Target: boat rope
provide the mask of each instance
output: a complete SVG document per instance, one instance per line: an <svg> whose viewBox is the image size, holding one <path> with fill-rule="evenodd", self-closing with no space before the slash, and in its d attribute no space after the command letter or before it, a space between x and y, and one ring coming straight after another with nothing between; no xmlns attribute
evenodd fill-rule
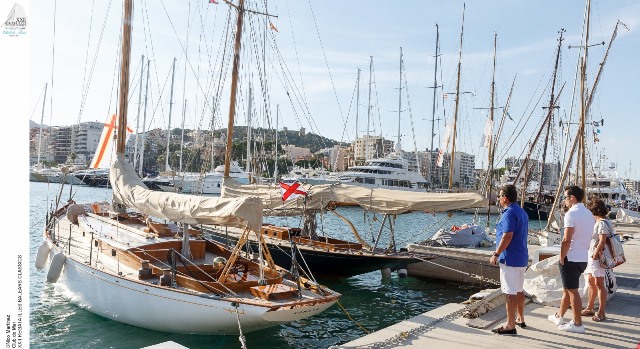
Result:
<svg viewBox="0 0 640 349"><path fill-rule="evenodd" d="M353 224L353 223L343 216L339 214L334 210L327 210L332 213L342 220L349 226L357 241L361 243L365 249L370 250L368 251L373 251L373 248L358 234L357 230Z"/></svg>
<svg viewBox="0 0 640 349"><path fill-rule="evenodd" d="M343 311L347 317L362 329L365 333L369 334L370 332L355 320L353 319L346 309L342 304L341 305L338 299L337 303L338 305Z"/></svg>
<svg viewBox="0 0 640 349"><path fill-rule="evenodd" d="M232 305L234 305L236 309L236 314L239 331L239 339L241 346L242 349L247 349L246 344L246 338L243 334L241 324L239 317L239 305L237 302L233 302Z"/></svg>
<svg viewBox="0 0 640 349"><path fill-rule="evenodd" d="M436 325L442 322L449 322L458 318L468 311L470 305L468 305L463 308L446 315L437 318L433 321L410 330L400 332L397 334L384 340L366 345L357 346L360 348L369 348L373 349L382 348L398 348L402 342L407 342L416 337L424 334L431 330L435 329ZM336 348L336 346L331 346L328 348Z"/></svg>
<svg viewBox="0 0 640 349"><path fill-rule="evenodd" d="M442 265L429 260L421 259L423 261L440 267L446 269L463 274L468 275L469 277L483 281L492 285L500 285L500 282L492 279L490 279L481 275L467 272L453 268ZM481 263L468 262L466 261L446 256L438 256L438 258L446 258L471 264L476 264L482 266L484 265ZM420 257L414 255L414 257L422 259Z"/></svg>

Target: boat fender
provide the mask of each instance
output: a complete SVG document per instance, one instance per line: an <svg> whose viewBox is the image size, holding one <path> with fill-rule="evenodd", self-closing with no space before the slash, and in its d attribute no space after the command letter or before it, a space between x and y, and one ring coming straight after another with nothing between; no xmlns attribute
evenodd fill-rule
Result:
<svg viewBox="0 0 640 349"><path fill-rule="evenodd" d="M44 268L46 266L50 249L48 243L44 240L40 246L39 246L36 257L35 264L36 268L40 270Z"/></svg>
<svg viewBox="0 0 640 349"><path fill-rule="evenodd" d="M397 270L397 273L400 278L405 278L407 275L407 269L406 269L401 268Z"/></svg>
<svg viewBox="0 0 640 349"><path fill-rule="evenodd" d="M60 275L64 264L66 259L66 257L63 253L59 252L59 253L55 254L51 261L49 269L47 276L47 282L52 283L56 283Z"/></svg>
<svg viewBox="0 0 640 349"><path fill-rule="evenodd" d="M74 224L78 225L78 216L83 215L86 213L86 212L83 205L75 204L68 207L66 215L69 220L70 221Z"/></svg>
<svg viewBox="0 0 640 349"><path fill-rule="evenodd" d="M383 268L385 269L381 269L381 272L382 278L390 278L391 276L391 269L389 268Z"/></svg>

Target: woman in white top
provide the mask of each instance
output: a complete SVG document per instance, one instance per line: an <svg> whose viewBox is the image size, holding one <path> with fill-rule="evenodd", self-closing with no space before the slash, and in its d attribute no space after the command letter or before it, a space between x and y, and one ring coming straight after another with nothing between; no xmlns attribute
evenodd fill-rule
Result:
<svg viewBox="0 0 640 349"><path fill-rule="evenodd" d="M608 217L608 210L603 200L593 197L588 204L588 208L593 214L596 220L594 227L588 255L589 259L585 273L588 277L589 288L588 289L588 303L586 308L582 311L582 315L586 316L593 315L592 320L598 322L606 319L605 313L605 309L607 298L607 290L604 283L605 269L600 266L599 257L606 245L606 239L614 234L614 229ZM594 310L596 295L598 296L599 306L597 314Z"/></svg>

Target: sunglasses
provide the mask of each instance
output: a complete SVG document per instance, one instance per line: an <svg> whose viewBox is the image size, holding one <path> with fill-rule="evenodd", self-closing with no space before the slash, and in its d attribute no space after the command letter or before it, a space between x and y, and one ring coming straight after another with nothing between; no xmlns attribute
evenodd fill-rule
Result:
<svg viewBox="0 0 640 349"><path fill-rule="evenodd" d="M562 200L565 200L574 195L563 195L562 198Z"/></svg>

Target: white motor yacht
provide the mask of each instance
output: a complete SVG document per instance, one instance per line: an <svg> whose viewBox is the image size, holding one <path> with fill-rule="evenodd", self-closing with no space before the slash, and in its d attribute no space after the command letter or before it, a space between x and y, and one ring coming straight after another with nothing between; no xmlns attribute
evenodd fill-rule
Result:
<svg viewBox="0 0 640 349"><path fill-rule="evenodd" d="M417 172L409 170L408 162L398 153L392 153L385 157L367 160L364 165L350 167L347 171L337 174L337 179L339 182L374 188L381 188L405 190L426 190L427 186L427 182L423 176Z"/></svg>
<svg viewBox="0 0 640 349"><path fill-rule="evenodd" d="M602 156L593 166L593 171L587 175L586 182L586 194L590 197L594 195L602 199L605 203L611 207L610 215L615 216L618 210L627 199L628 193L623 180L619 175L617 171L616 164L613 162L606 163L606 157Z"/></svg>

